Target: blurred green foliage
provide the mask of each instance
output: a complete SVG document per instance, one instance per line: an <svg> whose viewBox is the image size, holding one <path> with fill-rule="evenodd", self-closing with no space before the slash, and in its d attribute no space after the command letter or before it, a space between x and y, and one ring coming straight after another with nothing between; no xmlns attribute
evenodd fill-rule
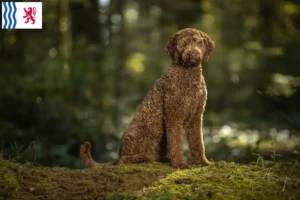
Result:
<svg viewBox="0 0 300 200"><path fill-rule="evenodd" d="M4 155L14 159L35 161L43 165L77 167L81 166L79 158L79 145L89 139L94 145L93 153L99 162L117 158L118 144L121 134L148 90L171 63L163 49L172 34L181 28L192 27L200 29L208 33L216 43L216 48L209 62L204 64L204 71L208 88L208 99L204 122L208 156L215 159L249 161L245 156L263 149L261 142L276 137L278 142L285 142L282 149L286 151L299 148L300 116L300 47L300 2L293 0L264 1L256 0L249 1L235 0L190 0L184 1L158 0L149 1L119 0L48 0L43 2L43 30L0 30L0 139ZM247 137L255 137L250 144Z"/></svg>

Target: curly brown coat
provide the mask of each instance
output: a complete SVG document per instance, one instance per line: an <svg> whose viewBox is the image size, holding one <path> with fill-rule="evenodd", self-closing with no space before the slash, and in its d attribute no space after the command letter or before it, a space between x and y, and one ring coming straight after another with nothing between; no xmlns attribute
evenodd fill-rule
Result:
<svg viewBox="0 0 300 200"><path fill-rule="evenodd" d="M184 129L188 139L190 153L194 164L202 166L210 165L206 157L202 131L202 120L207 98L207 91L205 81L203 76L201 63L208 60L210 55L214 48L214 43L207 34L195 29L187 28L176 32L169 41L166 50L169 55L172 59L172 65L167 71L154 85L141 104L132 121L124 132L119 149L119 159L117 164L133 163L157 161L162 161L167 158L173 167L180 168L188 167L184 160L183 151ZM88 141L81 146L80 155L86 167L93 167L101 165L95 162L90 153L91 144Z"/></svg>

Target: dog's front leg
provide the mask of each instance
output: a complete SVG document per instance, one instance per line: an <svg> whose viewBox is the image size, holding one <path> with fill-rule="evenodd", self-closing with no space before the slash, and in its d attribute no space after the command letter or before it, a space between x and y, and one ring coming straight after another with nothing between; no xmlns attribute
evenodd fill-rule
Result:
<svg viewBox="0 0 300 200"><path fill-rule="evenodd" d="M184 117L183 109L182 109L177 105L182 105L181 99L179 98L180 96L177 92L177 88L171 88L173 89L168 91L167 95L164 96L164 117L165 131L167 142L167 157L170 161L173 167L182 169L187 168L188 168L188 166L185 162L183 152L184 135L183 126L183 115Z"/></svg>
<svg viewBox="0 0 300 200"><path fill-rule="evenodd" d="M187 138L189 145L190 154L193 161L196 165L206 166L210 164L205 155L205 148L203 140L202 127L203 113L201 113L200 116L198 114L190 123L190 124L185 127L185 129L187 133Z"/></svg>
<svg viewBox="0 0 300 200"><path fill-rule="evenodd" d="M176 124L166 123L167 125L167 132L166 130L167 138L167 148L168 152L167 156L171 163L173 167L182 169L187 168L188 168L188 165L185 163L183 153L183 146L184 140L183 129L181 125L180 124Z"/></svg>

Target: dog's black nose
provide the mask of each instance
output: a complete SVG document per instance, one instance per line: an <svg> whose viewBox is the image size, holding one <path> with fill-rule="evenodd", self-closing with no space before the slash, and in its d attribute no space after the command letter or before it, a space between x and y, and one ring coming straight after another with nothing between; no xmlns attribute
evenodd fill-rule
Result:
<svg viewBox="0 0 300 200"><path fill-rule="evenodd" d="M197 50L192 50L191 52L190 50L189 56L192 58L197 57L199 53Z"/></svg>
<svg viewBox="0 0 300 200"><path fill-rule="evenodd" d="M191 55L193 57L195 57L197 54L194 52L192 52Z"/></svg>

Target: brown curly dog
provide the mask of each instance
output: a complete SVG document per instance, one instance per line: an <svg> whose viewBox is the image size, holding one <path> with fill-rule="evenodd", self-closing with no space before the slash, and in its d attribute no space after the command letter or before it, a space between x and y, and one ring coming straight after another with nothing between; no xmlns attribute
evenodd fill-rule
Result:
<svg viewBox="0 0 300 200"><path fill-rule="evenodd" d="M162 77L158 80L142 102L132 121L124 132L119 149L119 159L117 164L134 163L157 161L162 161L167 158L173 167L180 168L186 168L188 167L184 160L183 150L184 136L184 129L188 139L190 154L195 165L206 166L210 164L206 157L202 131L202 120L207 98L207 90L202 71L201 63L208 60L210 55L214 48L214 43L207 34L195 29L187 28L176 32L169 41L166 50L169 55L172 59L172 65ZM91 143L85 142L81 147L80 154L84 164L87 168L102 165L95 162L90 153Z"/></svg>

